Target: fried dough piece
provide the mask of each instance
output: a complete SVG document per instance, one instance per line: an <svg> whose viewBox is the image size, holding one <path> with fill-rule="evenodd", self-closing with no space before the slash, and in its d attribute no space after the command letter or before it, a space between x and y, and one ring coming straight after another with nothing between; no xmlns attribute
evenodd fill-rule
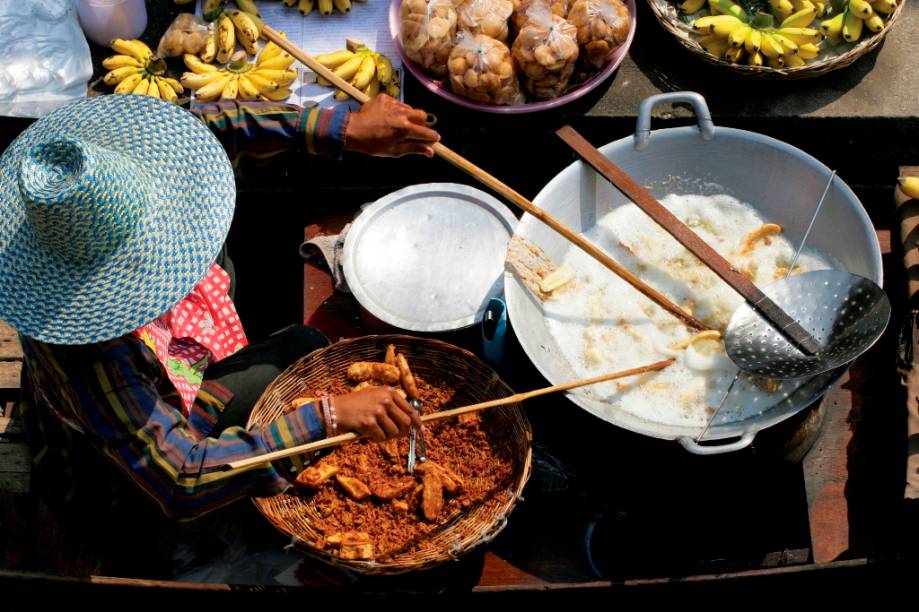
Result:
<svg viewBox="0 0 919 612"><path fill-rule="evenodd" d="M362 501L371 495L370 489L360 480L356 478L338 475L335 475L336 479L339 484L345 491L347 495L356 501Z"/></svg>
<svg viewBox="0 0 919 612"><path fill-rule="evenodd" d="M461 477L452 470L442 465L429 460L416 466L415 469L418 473L425 475L431 472L435 473L439 478L442 483L444 490L450 493L454 493L463 488L464 483Z"/></svg>
<svg viewBox="0 0 919 612"><path fill-rule="evenodd" d="M396 354L396 361L400 375L402 386L409 396L414 399L419 399L420 395L417 388L414 377L410 369L407 361L403 354Z"/></svg>
<svg viewBox="0 0 919 612"><path fill-rule="evenodd" d="M429 522L435 522L442 510L444 505L443 484L437 470L428 470L424 475L423 479L422 502L422 508L424 516Z"/></svg>
<svg viewBox="0 0 919 612"><path fill-rule="evenodd" d="M399 460L398 444L396 439L393 438L377 443L383 455L391 461L398 462Z"/></svg>
<svg viewBox="0 0 919 612"><path fill-rule="evenodd" d="M370 560L374 558L374 547L372 543L367 543L354 546L342 546L338 557L345 560Z"/></svg>
<svg viewBox="0 0 919 612"><path fill-rule="evenodd" d="M391 502L392 506L397 510L404 511L404 512L409 510L409 506L407 502L397 499L393 499Z"/></svg>
<svg viewBox="0 0 919 612"><path fill-rule="evenodd" d="M351 388L353 392L360 391L364 389L379 386L373 381L368 380L359 383Z"/></svg>
<svg viewBox="0 0 919 612"><path fill-rule="evenodd" d="M314 403L318 404L321 398L309 396L299 396L290 402L293 409L297 409L306 404L310 403Z"/></svg>
<svg viewBox="0 0 919 612"><path fill-rule="evenodd" d="M399 382L400 378L400 373L397 367L385 363L375 362L354 362L349 365L347 372L348 378L357 381L364 381L371 380L390 384Z"/></svg>
<svg viewBox="0 0 919 612"><path fill-rule="evenodd" d="M396 359L396 354L395 347L392 343L387 346L384 362L389 365L397 366Z"/></svg>
<svg viewBox="0 0 919 612"><path fill-rule="evenodd" d="M334 475L338 473L340 467L330 464L320 464L322 465L310 466L308 467L296 477L296 483L309 488L318 488L329 480Z"/></svg>
<svg viewBox="0 0 919 612"><path fill-rule="evenodd" d="M334 534L325 538L324 547L345 546L355 546L370 543L370 537L368 533L355 531L348 531Z"/></svg>
<svg viewBox="0 0 919 612"><path fill-rule="evenodd" d="M408 493L415 487L414 479L409 481L392 485L387 485L375 483L371 483L371 490L374 497L383 500L392 500L399 498Z"/></svg>

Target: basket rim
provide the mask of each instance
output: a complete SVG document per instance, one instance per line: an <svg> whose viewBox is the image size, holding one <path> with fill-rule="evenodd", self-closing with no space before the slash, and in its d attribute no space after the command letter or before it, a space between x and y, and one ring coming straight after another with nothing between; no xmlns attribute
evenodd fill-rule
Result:
<svg viewBox="0 0 919 612"><path fill-rule="evenodd" d="M253 504L268 522L286 536L291 537L291 544L307 556L338 568L364 575L392 575L432 568L450 560L456 560L482 544L490 542L504 529L517 501L522 499L522 491L532 475L533 431L523 408L519 402L503 407L498 410L515 410L519 420L514 424L521 426L523 434L519 441L526 446L526 451L519 456L520 464L513 483L506 488L498 491L484 503L495 503L495 498L506 494L506 499L500 500L488 522L471 542L458 542L457 549L439 551L438 555L411 553L400 555L393 561L363 560L344 560L323 549L316 548L290 531L269 510L269 505L274 497L251 497ZM351 345L393 343L409 344L421 342L436 349L454 353L465 359L471 359L492 372L494 388L510 395L514 392L498 375L495 371L471 351L438 339L418 337L406 334L376 334L344 339L313 351L297 360L281 373L262 393L250 414L247 428L263 421L257 417L261 406L271 395L276 384L317 353L331 350L334 346L338 351ZM432 537L454 527L465 517L465 513L454 518L431 533ZM285 492L279 495L289 495Z"/></svg>
<svg viewBox="0 0 919 612"><path fill-rule="evenodd" d="M665 0L647 0L648 5L660 24L675 37L682 46L705 61L709 63L747 77L781 79L809 78L819 76L850 65L859 58L873 50L882 42L902 12L907 0L900 0L895 11L888 16L884 29L867 37L863 38L850 49L839 55L810 62L803 66L791 68L774 68L767 66L752 66L745 64L732 64L710 54L701 46L696 38L688 37L686 30L676 25L677 20L662 10L660 4L671 4Z"/></svg>

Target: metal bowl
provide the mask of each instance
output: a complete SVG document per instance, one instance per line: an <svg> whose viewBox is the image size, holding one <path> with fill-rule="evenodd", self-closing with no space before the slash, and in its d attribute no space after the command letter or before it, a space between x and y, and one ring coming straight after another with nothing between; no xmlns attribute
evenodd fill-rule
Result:
<svg viewBox="0 0 919 612"><path fill-rule="evenodd" d="M641 104L635 138L624 138L599 148L603 153L659 199L670 193L711 195L726 193L754 206L765 219L782 225L784 235L797 246L807 227L814 206L832 171L805 152L775 139L748 131L713 126L704 98L695 93L679 92L649 97ZM703 433L703 427L654 421L620 410L610 412L608 405L580 394L569 396L584 409L619 426L652 437L677 440L693 453L708 454L737 450L750 444L758 431L782 421L811 404L839 379L845 367L806 380L783 401L755 416L737 420L723 413L706 433L706 441L740 438L728 444L700 446L695 440ZM869 217L851 189L837 177L808 240L808 246L826 255L842 269L882 284L881 248ZM586 232L606 213L629 202L624 196L580 160L567 167L544 187L534 202L577 231ZM576 378L548 328L541 305L512 274L504 276L508 312L522 347L543 375L555 385ZM552 260L560 262L570 243L530 215L523 216L515 233L541 247ZM650 131L650 114L654 105L665 102L692 103L699 126Z"/></svg>

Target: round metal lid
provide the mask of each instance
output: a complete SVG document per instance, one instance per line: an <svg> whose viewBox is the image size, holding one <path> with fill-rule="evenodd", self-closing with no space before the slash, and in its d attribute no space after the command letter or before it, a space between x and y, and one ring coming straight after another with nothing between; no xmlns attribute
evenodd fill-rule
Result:
<svg viewBox="0 0 919 612"><path fill-rule="evenodd" d="M510 210L493 197L477 189L465 185L448 183L432 183L407 187L384 197L365 209L354 222L346 237L343 255L343 267L348 286L363 308L384 322L405 330L427 332L453 330L471 325L480 320L489 300L503 294L503 272L507 243L518 222Z"/></svg>

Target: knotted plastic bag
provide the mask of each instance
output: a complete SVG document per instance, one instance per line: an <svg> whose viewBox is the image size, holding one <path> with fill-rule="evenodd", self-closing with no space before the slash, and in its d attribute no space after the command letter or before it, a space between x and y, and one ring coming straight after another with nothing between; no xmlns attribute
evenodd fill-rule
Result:
<svg viewBox="0 0 919 612"><path fill-rule="evenodd" d="M586 60L595 67L600 68L606 64L616 49L626 41L630 27L630 18L627 7L619 0L576 0L569 11L567 19L577 27L577 39Z"/></svg>
<svg viewBox="0 0 919 612"><path fill-rule="evenodd" d="M454 92L479 102L502 105L519 104L524 101L514 69L511 53L505 44L498 40L482 34L473 34L461 32L449 58L450 85Z"/></svg>
<svg viewBox="0 0 919 612"><path fill-rule="evenodd" d="M512 36L516 37L520 30L525 26L528 19L527 12L535 0L512 0L513 10L510 21L511 31ZM552 13L560 17L566 18L573 0L549 0L549 6Z"/></svg>
<svg viewBox="0 0 919 612"><path fill-rule="evenodd" d="M513 3L509 0L466 0L457 6L458 28L463 31L473 34L482 34L503 42L507 40L508 34L508 21L513 11Z"/></svg>
<svg viewBox="0 0 919 612"><path fill-rule="evenodd" d="M410 59L420 65L431 74L441 77L447 75L447 61L453 46L457 23L457 15L451 0L404 0L401 6L401 28L400 35L403 48Z"/></svg>
<svg viewBox="0 0 919 612"><path fill-rule="evenodd" d="M519 33L512 47L512 55L518 67L524 74L524 87L537 99L550 99L560 96L567 87L575 66L579 53L577 38L577 28L567 20L551 13L549 3L544 1L536 1L527 12L529 20Z"/></svg>

